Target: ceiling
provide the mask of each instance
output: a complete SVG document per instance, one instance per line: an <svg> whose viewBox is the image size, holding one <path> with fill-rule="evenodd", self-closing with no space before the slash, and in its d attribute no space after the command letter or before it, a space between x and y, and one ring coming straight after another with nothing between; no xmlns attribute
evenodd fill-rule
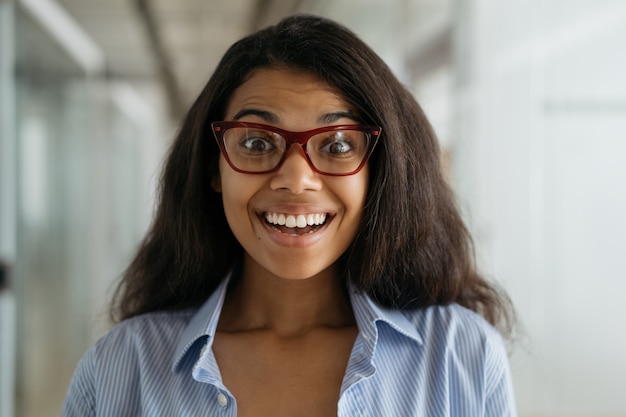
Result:
<svg viewBox="0 0 626 417"><path fill-rule="evenodd" d="M430 51L449 51L440 42L449 43L449 36L442 36L440 28L449 28L449 20L451 0L17 0L39 24L28 23L26 18L17 18L17 25L22 25L22 38L34 38L18 40L17 55L29 55L22 59L32 72L33 65L45 61L47 66L39 72L48 75L50 62L66 65L69 60L60 58L56 47L49 47L50 42L37 41L46 35L37 24L45 26L46 13L53 13L45 5L59 6L73 22L55 23L56 27L77 25L77 31L87 35L65 35L68 42L81 37L89 39L102 57L97 73L108 80L129 83L141 91L148 91L148 102L154 102L155 95L173 121L179 120L204 85L223 54L232 43L254 30L276 22L285 16L298 12L309 12L332 17L351 28L379 53L401 77L407 62L417 71L417 62L437 63L437 56ZM48 24L47 30L52 32L56 28ZM430 40L434 32L438 42ZM47 47L32 47L41 44Z"/></svg>
<svg viewBox="0 0 626 417"><path fill-rule="evenodd" d="M111 80L121 79L139 84L156 80L164 90L173 118L179 118L195 97L208 78L220 57L233 42L256 29L278 21L281 17L309 8L304 0L183 0L179 1L165 0L56 0L77 22L101 49L106 58L105 65L106 76ZM325 3L318 1L317 5Z"/></svg>

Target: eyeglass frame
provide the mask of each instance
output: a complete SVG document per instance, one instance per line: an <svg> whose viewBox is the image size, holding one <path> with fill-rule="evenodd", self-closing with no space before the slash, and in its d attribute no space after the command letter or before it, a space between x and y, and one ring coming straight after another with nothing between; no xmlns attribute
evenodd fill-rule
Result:
<svg viewBox="0 0 626 417"><path fill-rule="evenodd" d="M295 132L282 129L274 126L251 122L233 121L216 121L211 123L211 127L218 146L228 165L237 172L254 175L271 173L278 171L286 159L288 152L292 145L297 144L301 145L302 150L311 169L315 172L323 175L334 176L349 176L358 173L365 165L371 156L377 144L382 132L382 128L378 126L355 124L333 125L326 126L306 131ZM237 127L268 130L281 136L285 141L286 146L282 156L274 168L268 170L255 172L240 169L235 166L229 157L224 140L224 135L225 131ZM327 132L340 131L341 130L350 130L363 132L368 134L368 139L367 149L362 161L356 169L347 173L331 173L320 170L315 166L308 153L306 145L310 138L320 133Z"/></svg>

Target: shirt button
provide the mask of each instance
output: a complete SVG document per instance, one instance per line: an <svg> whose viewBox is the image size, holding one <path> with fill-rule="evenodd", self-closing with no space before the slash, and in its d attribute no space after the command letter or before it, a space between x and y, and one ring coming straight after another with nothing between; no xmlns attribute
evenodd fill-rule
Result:
<svg viewBox="0 0 626 417"><path fill-rule="evenodd" d="M228 405L228 400L226 396L222 393L219 393L217 396L217 400L219 405L224 408L225 407Z"/></svg>

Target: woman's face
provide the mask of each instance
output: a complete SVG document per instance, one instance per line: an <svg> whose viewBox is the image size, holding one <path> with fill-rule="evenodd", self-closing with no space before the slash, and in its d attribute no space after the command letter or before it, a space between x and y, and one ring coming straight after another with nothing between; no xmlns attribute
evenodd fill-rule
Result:
<svg viewBox="0 0 626 417"><path fill-rule="evenodd" d="M283 279L303 279L334 272L332 266L351 244L359 227L368 186L368 166L351 176L326 176L313 171L299 144L288 149L286 158L277 171L265 174L247 174L234 171L220 155L219 176L213 187L222 192L224 208L230 228L246 252L245 264L248 272L268 272ZM228 104L225 119L266 124L290 131L305 131L329 125L356 124L353 107L335 90L310 74L274 69L261 69L254 72L233 94ZM307 219L307 227L301 227Z"/></svg>

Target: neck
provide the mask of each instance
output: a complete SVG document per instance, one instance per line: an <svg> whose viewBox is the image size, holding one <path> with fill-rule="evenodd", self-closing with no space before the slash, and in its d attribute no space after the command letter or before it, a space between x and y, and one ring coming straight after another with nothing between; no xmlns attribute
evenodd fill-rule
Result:
<svg viewBox="0 0 626 417"><path fill-rule="evenodd" d="M227 296L220 320L219 331L234 332L256 330L270 330L280 335L289 336L298 335L319 327L334 328L353 326L355 322L349 298L333 267L313 277L302 279L287 279L278 277L263 268L255 267L254 263L246 261L240 280Z"/></svg>

